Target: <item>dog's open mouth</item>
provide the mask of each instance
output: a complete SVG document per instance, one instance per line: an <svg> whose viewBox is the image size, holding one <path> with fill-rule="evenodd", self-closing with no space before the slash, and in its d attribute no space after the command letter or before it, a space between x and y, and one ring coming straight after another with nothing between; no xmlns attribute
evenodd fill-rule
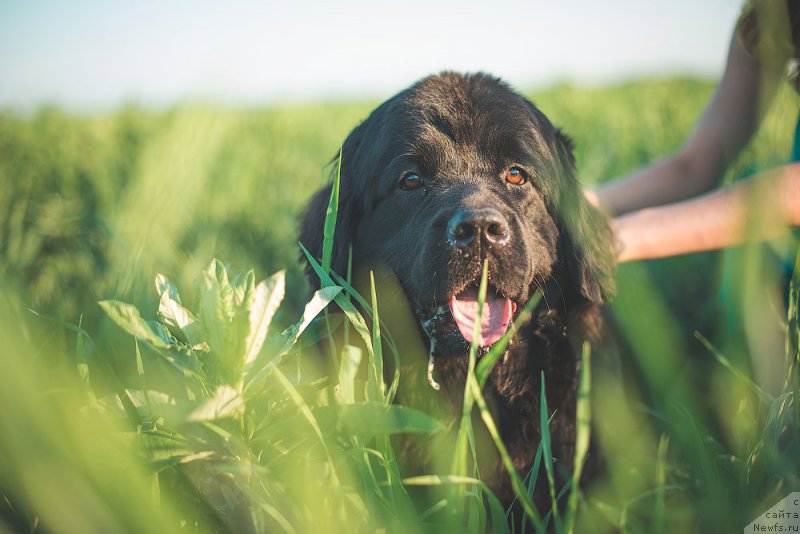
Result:
<svg viewBox="0 0 800 534"><path fill-rule="evenodd" d="M470 286L450 298L449 305L452 316L460 333L468 343L472 343L477 330L478 337L477 344L482 347L490 345L498 341L507 331L511 323L513 315L516 309L516 303L509 299L504 297L490 287L487 293L481 313L478 318L478 287ZM475 324L479 323L478 329Z"/></svg>

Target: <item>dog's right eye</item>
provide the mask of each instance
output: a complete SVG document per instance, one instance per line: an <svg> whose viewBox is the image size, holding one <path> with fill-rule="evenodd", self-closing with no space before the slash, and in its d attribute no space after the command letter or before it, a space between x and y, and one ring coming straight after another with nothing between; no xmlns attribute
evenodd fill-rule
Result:
<svg viewBox="0 0 800 534"><path fill-rule="evenodd" d="M525 171L520 168L516 166L512 166L506 171L505 178L507 182L516 185L524 185L527 181L527 177Z"/></svg>
<svg viewBox="0 0 800 534"><path fill-rule="evenodd" d="M423 180L418 174L414 173L408 173L402 177L399 184L401 189L405 191L411 191L417 189L423 185Z"/></svg>

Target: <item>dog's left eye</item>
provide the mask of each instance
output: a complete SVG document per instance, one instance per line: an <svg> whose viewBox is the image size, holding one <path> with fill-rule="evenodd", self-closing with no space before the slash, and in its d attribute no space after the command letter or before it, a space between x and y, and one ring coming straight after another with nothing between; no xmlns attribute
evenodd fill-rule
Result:
<svg viewBox="0 0 800 534"><path fill-rule="evenodd" d="M517 185L524 185L527 181L527 177L525 171L518 167L512 166L506 171L505 176L506 181L512 184Z"/></svg>
<svg viewBox="0 0 800 534"><path fill-rule="evenodd" d="M399 184L401 189L405 191L411 191L417 189L423 185L423 180L418 174L414 173L409 173L402 177Z"/></svg>

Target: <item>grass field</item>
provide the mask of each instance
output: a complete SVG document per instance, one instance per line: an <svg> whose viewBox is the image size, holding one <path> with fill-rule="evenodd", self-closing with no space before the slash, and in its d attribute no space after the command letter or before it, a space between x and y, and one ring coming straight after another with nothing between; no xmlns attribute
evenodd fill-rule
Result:
<svg viewBox="0 0 800 534"><path fill-rule="evenodd" d="M503 515L467 461L469 429L460 432L462 460L427 476L402 481L389 437L399 433L437 434L442 424L428 415L393 405L393 387L379 380L382 358L393 358L391 337L373 337L381 300L365 294L361 314L351 312L352 335L365 337L367 353L343 347L337 388L320 378L303 354L323 330L302 320L347 293L332 283L311 301L299 265L297 217L307 199L333 172L328 165L344 137L377 103L357 102L246 109L193 104L157 112L131 106L107 115L77 116L49 107L25 116L10 110L0 113L0 283L0 530L71 532L421 531L462 526L468 531L503 530ZM775 245L622 266L613 311L626 355L626 388L596 380L590 410L599 442L608 453L608 474L589 488L564 488L564 515L533 511L527 532L547 521L558 532L740 530L768 505L800 487L800 404L797 399L797 310L782 301L783 281L770 258ZM580 176L587 185L618 177L678 148L711 95L713 83L691 79L666 79L592 88L559 85L530 95L533 101L575 140ZM783 92L751 145L729 170L728 180L786 160L798 111L795 94ZM426 509L414 508L408 492L419 486L442 486L443 500ZM480 388L469 393L481 412Z"/></svg>

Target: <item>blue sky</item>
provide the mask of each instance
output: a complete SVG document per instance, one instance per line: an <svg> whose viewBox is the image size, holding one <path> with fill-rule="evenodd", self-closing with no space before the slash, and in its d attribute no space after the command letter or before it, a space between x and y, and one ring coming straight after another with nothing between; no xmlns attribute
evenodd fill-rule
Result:
<svg viewBox="0 0 800 534"><path fill-rule="evenodd" d="M596 84L635 77L687 73L717 77L721 72L732 28L741 6L740 0L547 0L508 1L424 0L391 1L341 0L327 2L234 0L227 2L194 1L110 0L39 1L1 0L0 5L0 107L30 108L48 102L75 108L108 108L132 101L159 106L190 99L248 104L327 98L385 97L424 75L445 69L490 71L525 89L539 87L561 80Z"/></svg>

